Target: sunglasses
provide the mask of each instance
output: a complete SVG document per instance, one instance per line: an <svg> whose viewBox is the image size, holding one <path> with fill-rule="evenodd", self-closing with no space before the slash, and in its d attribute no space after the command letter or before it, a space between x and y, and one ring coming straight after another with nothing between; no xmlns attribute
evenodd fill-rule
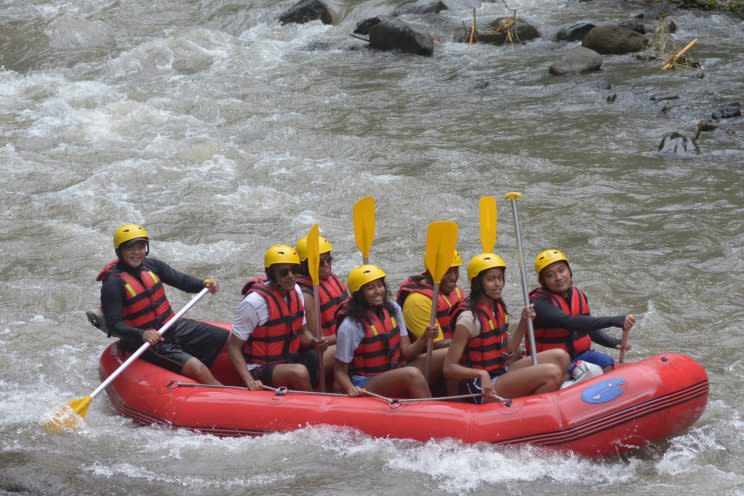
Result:
<svg viewBox="0 0 744 496"><path fill-rule="evenodd" d="M277 270L276 273L279 277L284 278L285 278L291 273L295 274L297 269L294 267L289 268L285 267Z"/></svg>

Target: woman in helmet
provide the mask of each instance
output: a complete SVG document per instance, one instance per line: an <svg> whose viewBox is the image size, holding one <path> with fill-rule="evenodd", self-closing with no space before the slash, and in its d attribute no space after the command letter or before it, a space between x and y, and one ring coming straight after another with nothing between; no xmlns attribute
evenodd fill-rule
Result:
<svg viewBox="0 0 744 496"><path fill-rule="evenodd" d="M107 265L96 278L103 282L101 289L101 305L109 332L120 338L122 349L133 351L147 341L151 345L142 356L143 360L184 375L204 384L219 384L208 368L224 346L228 335L225 331L215 326L182 317L171 329L162 336L156 331L174 315L165 293L164 284L189 293L197 293L205 287L213 294L219 290L219 282L213 278L200 279L181 273L160 260L149 257L149 236L143 227L135 224L124 224L116 230L113 238L117 259Z"/></svg>
<svg viewBox="0 0 744 496"><path fill-rule="evenodd" d="M511 398L553 391L559 388L563 381L569 358L566 352L559 350L552 350L538 355L538 365L532 366L530 357L519 359L518 352L528 324L528 319L534 318L534 310L530 307L525 307L522 312L521 319L514 333L510 335L508 331L508 318L502 296L506 263L495 253L483 253L473 257L468 265L467 272L471 287L470 295L456 307L453 314L454 336L444 363L444 375L449 379L460 381L460 391L464 394L474 394L475 403L495 401L497 396Z"/></svg>
<svg viewBox="0 0 744 496"><path fill-rule="evenodd" d="M438 330L435 326L431 328L412 344L410 343L400 306L388 298L388 291L383 270L373 265L363 265L353 269L348 276L348 288L352 295L350 301L339 310L334 373L337 386L351 396L359 396L367 391L394 397L429 398L431 393L424 375L419 368L404 365L408 361L413 360L426 351L426 341L429 336L435 336Z"/></svg>
<svg viewBox="0 0 744 496"><path fill-rule="evenodd" d="M567 258L560 250L550 249L542 252L536 257L535 268L540 286L529 294L537 315L534 322L536 347L538 351L560 348L568 352L571 358L569 373L573 376L574 365L581 361L593 364L606 371L611 370L615 361L608 355L591 349L592 341L609 348L621 349L621 340L607 335L601 330L608 327L618 327L628 332L636 320L632 314L610 317L591 317L586 295L572 284L572 272Z"/></svg>
<svg viewBox="0 0 744 496"><path fill-rule="evenodd" d="M231 333L227 343L227 350L231 361L243 383L251 390L261 390L263 385L309 391L317 382L318 359L316 351L323 351L327 346L325 338L315 338L307 328L301 289L296 283L295 272L301 262L294 248L286 245L273 245L264 254L265 277L253 278L244 285L242 292L245 296L237 308Z"/></svg>
<svg viewBox="0 0 744 496"><path fill-rule="evenodd" d="M314 336L320 335L325 337L329 347L328 352L323 354L324 364L324 369L328 375L327 379L332 380L335 356L336 328L336 311L350 298L344 282L332 271L332 255L333 245L324 237L319 235L319 267L318 276L319 280L320 332L318 334L318 323L315 316L313 286L308 265L307 236L303 236L297 243L295 248L300 260L300 264L295 276L298 284L302 290L306 312L307 327Z"/></svg>

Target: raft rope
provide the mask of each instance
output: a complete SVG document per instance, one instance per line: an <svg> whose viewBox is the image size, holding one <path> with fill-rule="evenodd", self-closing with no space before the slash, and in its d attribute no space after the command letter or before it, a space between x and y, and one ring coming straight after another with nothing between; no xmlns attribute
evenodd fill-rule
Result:
<svg viewBox="0 0 744 496"><path fill-rule="evenodd" d="M425 398L407 398L401 399L391 398L369 391L364 392L369 396L380 399L386 402L392 407L396 407L403 403L410 403L426 401L446 401L462 399L472 399L481 396L473 393L452 396ZM283 386L278 388L263 385L262 389L274 392L276 396L283 396L289 393L296 394L327 396L350 397L346 394L326 392L322 392L291 390ZM240 386L214 385L173 381L166 386L170 389L181 387L198 387L224 389L236 389L250 391L248 388ZM506 407L510 407L512 403L512 399L507 399L494 394L492 395L497 401Z"/></svg>

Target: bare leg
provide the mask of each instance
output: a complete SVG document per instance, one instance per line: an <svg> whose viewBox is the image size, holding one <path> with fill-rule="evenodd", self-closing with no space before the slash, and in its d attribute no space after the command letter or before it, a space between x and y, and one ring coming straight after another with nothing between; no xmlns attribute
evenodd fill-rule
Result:
<svg viewBox="0 0 744 496"><path fill-rule="evenodd" d="M512 398L555 391L559 388L563 381L565 370L554 364L550 363L539 363L535 366L525 366L517 368L512 368L506 373L500 376L495 385L495 392L500 396L507 398Z"/></svg>
<svg viewBox="0 0 744 496"><path fill-rule="evenodd" d="M301 364L281 364L274 367L272 374L272 384L276 387L284 386L291 389L306 391L311 391L312 389L310 376L307 368Z"/></svg>
<svg viewBox="0 0 744 496"><path fill-rule="evenodd" d="M336 390L334 386L334 377L335 355L336 346L332 345L325 350L323 354L323 369L325 373L325 377L326 391L332 392Z"/></svg>
<svg viewBox="0 0 744 496"><path fill-rule="evenodd" d="M406 367L390 370L376 376L369 380L363 387L371 392L392 397L417 398L430 398L431 394L430 390L421 371L414 367L408 366Z"/></svg>
<svg viewBox="0 0 744 496"><path fill-rule="evenodd" d="M568 353L561 349L553 349L537 353L538 364L554 364L564 371L564 380L568 379L568 375L567 371L570 360ZM510 365L509 368L510 371L517 370L526 367L532 366L531 358L527 356Z"/></svg>
<svg viewBox="0 0 744 496"><path fill-rule="evenodd" d="M182 374L202 384L219 385L223 385L215 379L211 372L199 359L192 357L186 361L181 370Z"/></svg>

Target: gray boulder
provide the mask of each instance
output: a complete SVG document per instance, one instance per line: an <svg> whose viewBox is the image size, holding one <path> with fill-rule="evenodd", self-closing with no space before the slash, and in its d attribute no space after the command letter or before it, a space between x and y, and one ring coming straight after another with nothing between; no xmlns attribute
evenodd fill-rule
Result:
<svg viewBox="0 0 744 496"><path fill-rule="evenodd" d="M447 5L440 0L435 0L431 1L417 1L405 3L399 6L394 11L392 15L397 16L405 14L424 14L435 13L435 14L448 9Z"/></svg>
<svg viewBox="0 0 744 496"><path fill-rule="evenodd" d="M369 41L371 47L380 50L401 50L405 52L420 55L429 56L433 55L433 40L429 33L417 29L405 22L398 19L390 18L382 18L380 21L369 28Z"/></svg>
<svg viewBox="0 0 744 496"><path fill-rule="evenodd" d="M597 26L595 24L588 22L580 22L561 29L555 36L555 41L565 41L569 42L574 41L582 41L587 32Z"/></svg>
<svg viewBox="0 0 744 496"><path fill-rule="evenodd" d="M658 147L658 151L664 154L683 155L691 155L699 153L699 148L694 140L677 132L670 132L664 136Z"/></svg>
<svg viewBox="0 0 744 496"><path fill-rule="evenodd" d="M649 43L648 39L640 33L624 27L616 25L609 25L607 26L599 26L592 29L586 34L582 42L582 46L596 51L601 54L624 54L643 50Z"/></svg>
<svg viewBox="0 0 744 496"><path fill-rule="evenodd" d="M321 20L323 24L332 24L333 20L331 12L327 5L321 0L302 0L291 7L280 16L279 21L282 24L295 23L302 24L317 20Z"/></svg>
<svg viewBox="0 0 744 496"><path fill-rule="evenodd" d="M565 53L558 62L556 62L550 66L549 73L555 75L581 74L600 70L602 62L602 56L593 50L582 47L577 47Z"/></svg>

